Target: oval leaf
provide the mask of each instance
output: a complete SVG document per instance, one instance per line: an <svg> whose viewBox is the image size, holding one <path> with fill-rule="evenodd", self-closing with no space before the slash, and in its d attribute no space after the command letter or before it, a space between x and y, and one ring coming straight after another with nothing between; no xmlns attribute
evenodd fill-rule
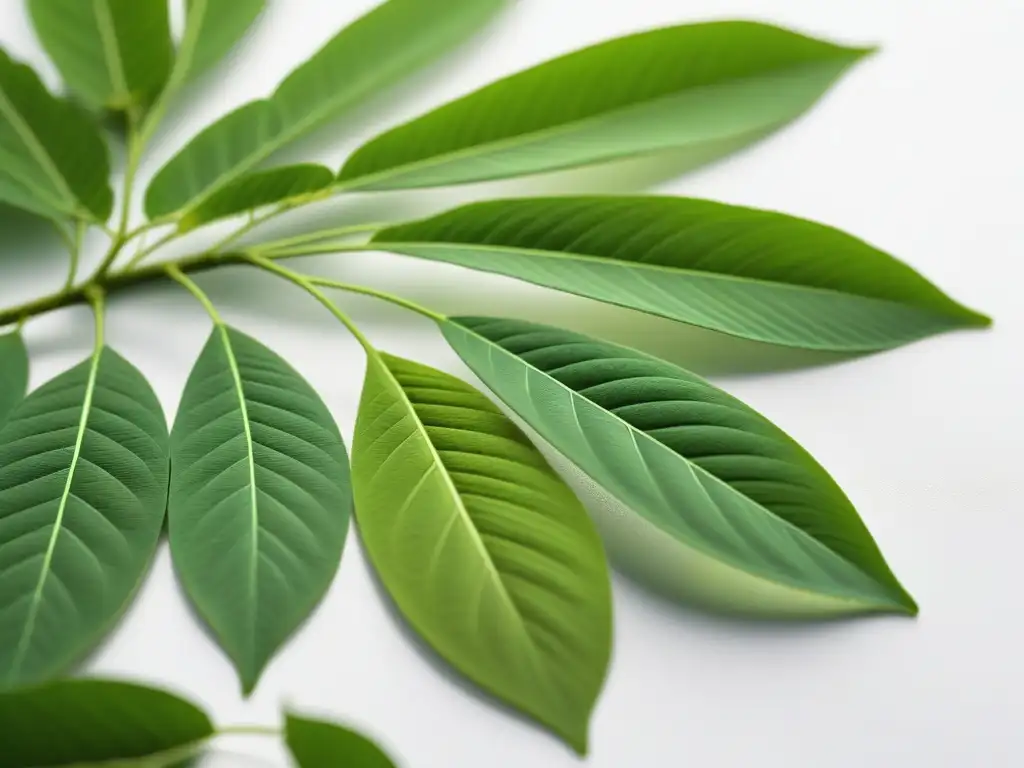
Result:
<svg viewBox="0 0 1024 768"><path fill-rule="evenodd" d="M214 728L206 714L190 703L163 691L115 681L87 680L66 680L41 686L0 694L0 730L3 734L3 748L0 752L0 768L55 768L59 766L83 766L128 761L146 761L147 765L167 765L189 756L205 741L214 735Z"/></svg>
<svg viewBox="0 0 1024 768"><path fill-rule="evenodd" d="M16 408L0 433L0 688L41 681L63 672L94 647L124 610L149 565L162 529L166 506L168 473L167 428L160 404L144 376L110 348L102 348L89 359L35 391Z"/></svg>
<svg viewBox="0 0 1024 768"><path fill-rule="evenodd" d="M350 729L331 723L303 718L290 713L286 718L285 739L298 768L334 768L339 765L348 768L395 768L395 763L375 744L364 736Z"/></svg>
<svg viewBox="0 0 1024 768"><path fill-rule="evenodd" d="M187 593L236 666L246 693L251 693L268 661L319 603L338 568L350 518L351 498L347 452L329 411L309 384L281 358L257 341L233 329L217 325L188 379L171 438L171 485L169 509L169 535L174 564Z"/></svg>
<svg viewBox="0 0 1024 768"><path fill-rule="evenodd" d="M108 184L109 161L106 147L97 127L86 113L71 102L55 98L45 87L33 70L12 60L0 49L0 201L49 218L74 217L90 218L103 222L109 217L113 204L113 193Z"/></svg>
<svg viewBox="0 0 1024 768"><path fill-rule="evenodd" d="M0 336L0 429L5 424L10 414L26 395L29 382L29 361L28 354L21 332L16 332Z"/></svg>
<svg viewBox="0 0 1024 768"><path fill-rule="evenodd" d="M842 47L772 26L747 22L715 22L660 29L616 39L572 53L502 80L377 137L356 152L343 167L339 179L348 189L375 190L426 187L505 178L574 167L670 149L684 151L691 167L725 156L785 125L810 108L845 70L869 51Z"/></svg>
<svg viewBox="0 0 1024 768"><path fill-rule="evenodd" d="M185 82L192 80L213 67L239 42L263 11L267 0L188 0L186 7L186 25L173 76L176 81Z"/></svg>
<svg viewBox="0 0 1024 768"><path fill-rule="evenodd" d="M167 0L29 0L28 5L32 20L42 45L56 65L67 85L93 107L122 111L138 106L145 106L157 95L167 81L174 57L174 48L170 32Z"/></svg>
<svg viewBox="0 0 1024 768"><path fill-rule="evenodd" d="M454 349L491 390L558 451L614 497L668 535L702 553L760 579L793 589L831 598L841 610L916 613L916 605L896 579L851 503L823 468L784 432L746 405L685 370L639 352L574 333L532 323L491 318L453 318L441 327Z"/></svg>
<svg viewBox="0 0 1024 768"><path fill-rule="evenodd" d="M179 222L179 230L185 232L209 222L254 210L260 207L311 194L330 186L334 178L332 172L324 166L313 164L299 164L251 173L224 187L199 206L186 213Z"/></svg>
<svg viewBox="0 0 1024 768"><path fill-rule="evenodd" d="M396 357L370 358L355 434L352 471L361 537L377 571L396 604L414 628L445 659L474 682L547 726L582 754L586 752L589 716L602 686L610 656L611 616L609 577L600 540L582 506L520 430L478 391L446 374Z"/></svg>
<svg viewBox="0 0 1024 768"><path fill-rule="evenodd" d="M691 199L664 197L566 197L492 201L463 207L433 218L381 231L372 240L380 249L495 273L757 341L821 350L862 351L886 349L957 328L988 325L989 319L958 304L907 265L856 238L829 227L777 213Z"/></svg>
<svg viewBox="0 0 1024 768"><path fill-rule="evenodd" d="M325 124L342 112L426 64L477 30L493 13L505 5L505 0L446 0L444 4L425 3L420 0L389 0L338 34L313 57L285 79L269 99L252 102L227 115L198 135L157 174L146 193L146 214L151 218L167 217L200 204L287 145Z"/></svg>

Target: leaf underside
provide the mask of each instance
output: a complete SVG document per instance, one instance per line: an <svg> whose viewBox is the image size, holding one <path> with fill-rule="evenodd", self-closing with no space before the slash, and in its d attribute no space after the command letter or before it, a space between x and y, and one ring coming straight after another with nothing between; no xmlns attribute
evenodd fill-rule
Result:
<svg viewBox="0 0 1024 768"><path fill-rule="evenodd" d="M29 359L22 335L17 332L0 335L0 430L16 406L24 399L29 383Z"/></svg>
<svg viewBox="0 0 1024 768"><path fill-rule="evenodd" d="M336 724L303 718L289 713L286 718L285 739L289 750L298 768L326 768L343 765L347 768L395 768L395 764L378 746L361 734Z"/></svg>

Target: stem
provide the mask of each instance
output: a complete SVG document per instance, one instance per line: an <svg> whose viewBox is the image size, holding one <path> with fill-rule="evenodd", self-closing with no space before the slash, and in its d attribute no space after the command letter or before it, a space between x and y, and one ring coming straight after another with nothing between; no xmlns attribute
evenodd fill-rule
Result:
<svg viewBox="0 0 1024 768"><path fill-rule="evenodd" d="M91 280L93 282L104 277L113 265L124 246L129 240L129 223L135 179L141 159L142 145L139 129L139 115L136 107L128 110L128 155L125 173L121 206L120 221L109 250Z"/></svg>
<svg viewBox="0 0 1024 768"><path fill-rule="evenodd" d="M350 252L364 252L368 250L368 244L336 243L326 243L313 246L275 249L267 252L261 247L249 250L272 259L332 254Z"/></svg>
<svg viewBox="0 0 1024 768"><path fill-rule="evenodd" d="M320 286L373 297L407 309L437 322L441 322L447 320L446 316L442 315L414 302L395 295L365 286L346 283L318 276L304 276L313 285Z"/></svg>
<svg viewBox="0 0 1024 768"><path fill-rule="evenodd" d="M228 726L217 730L215 736L230 736L247 735L271 737L278 737L282 735L281 729L273 727L261 726Z"/></svg>
<svg viewBox="0 0 1024 768"><path fill-rule="evenodd" d="M171 265L165 268L166 274L185 288L201 303L215 324L219 326L224 325L222 318L207 295L200 289L198 285L185 274L178 265Z"/></svg>
<svg viewBox="0 0 1024 768"><path fill-rule="evenodd" d="M147 247L142 248L135 254L122 271L128 271L137 266L150 255L168 243L176 238L179 234L178 230L174 230Z"/></svg>
<svg viewBox="0 0 1024 768"><path fill-rule="evenodd" d="M63 290L68 291L72 289L76 279L80 258L82 248L87 225L84 220L77 220L74 239L70 243L69 253L70 257L68 275Z"/></svg>
<svg viewBox="0 0 1024 768"><path fill-rule="evenodd" d="M355 225L305 234L294 237L259 244L254 250L262 251L271 251L307 243L314 243L326 239L370 232L376 232L389 225L382 223L370 223L363 225Z"/></svg>
<svg viewBox="0 0 1024 768"><path fill-rule="evenodd" d="M95 324L94 351L97 352L101 349L105 341L105 295L103 289L97 286L91 286L86 292L86 297L93 309Z"/></svg>

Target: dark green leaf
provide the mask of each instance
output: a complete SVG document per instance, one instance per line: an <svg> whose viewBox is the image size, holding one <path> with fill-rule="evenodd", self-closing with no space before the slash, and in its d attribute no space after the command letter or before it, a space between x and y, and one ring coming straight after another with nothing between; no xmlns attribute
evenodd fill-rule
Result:
<svg viewBox="0 0 1024 768"><path fill-rule="evenodd" d="M27 350L20 332L0 335L0 429L5 424L10 414L25 397L29 382L29 362Z"/></svg>
<svg viewBox="0 0 1024 768"><path fill-rule="evenodd" d="M340 766L347 768L395 768L395 764L378 746L361 734L336 724L307 719L289 713L286 720L286 742L298 768L336 768Z"/></svg>
<svg viewBox="0 0 1024 768"><path fill-rule="evenodd" d="M347 452L329 411L309 384L279 356L253 339L233 329L217 325L189 378L172 432L169 531L174 564L188 594L237 667L246 694L252 691L273 654L308 616L325 593L337 569L347 533L352 505Z"/></svg>
<svg viewBox="0 0 1024 768"><path fill-rule="evenodd" d="M723 157L786 125L810 108L843 72L869 51L843 47L764 24L730 21L674 27L639 33L578 51L499 81L372 140L349 159L339 177L344 187L369 190L426 187L504 178L573 167L671 149L685 152L691 167Z"/></svg>
<svg viewBox="0 0 1024 768"><path fill-rule="evenodd" d="M13 412L0 433L0 689L44 680L64 672L93 648L119 617L138 586L153 556L165 516L168 474L167 430L160 404L143 375L110 348L101 348L94 356L30 394Z"/></svg>
<svg viewBox="0 0 1024 768"><path fill-rule="evenodd" d="M266 0L187 0L186 29L175 67L175 78L183 82L191 80L213 67L240 41L265 8Z"/></svg>
<svg viewBox="0 0 1024 768"><path fill-rule="evenodd" d="M589 717L603 684L611 652L611 602L609 578L601 543L583 507L522 432L476 389L446 374L396 357L370 358L353 447L353 479L360 532L368 554L395 603L413 627L440 655L472 681L546 725L581 753L586 753Z"/></svg>
<svg viewBox="0 0 1024 768"><path fill-rule="evenodd" d="M814 597L829 598L833 610L916 612L916 604L897 581L850 501L823 468L782 430L742 403L689 372L640 352L550 327L520 321L489 318L454 318L441 324L447 340L488 387L542 437L616 499L668 535L703 554L757 578Z"/></svg>
<svg viewBox="0 0 1024 768"><path fill-rule="evenodd" d="M194 705L166 692L115 681L85 680L67 680L0 694L0 731L3 735L0 768L49 768L92 765L129 761L137 765L161 766L190 755L215 733L208 717Z"/></svg>

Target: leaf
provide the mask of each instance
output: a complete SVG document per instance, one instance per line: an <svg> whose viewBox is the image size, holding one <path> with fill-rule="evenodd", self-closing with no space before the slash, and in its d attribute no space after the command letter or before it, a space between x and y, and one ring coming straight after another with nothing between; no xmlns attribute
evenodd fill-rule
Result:
<svg viewBox="0 0 1024 768"><path fill-rule="evenodd" d="M109 218L113 205L113 193L108 183L109 161L106 147L96 126L85 112L71 102L55 98L47 90L33 70L12 60L0 49L0 201L49 218L82 217L101 222Z"/></svg>
<svg viewBox="0 0 1024 768"><path fill-rule="evenodd" d="M886 349L957 328L988 325L989 319L955 302L907 265L851 236L830 227L776 213L692 199L664 197L569 197L494 201L465 206L436 217L380 231L372 241L380 249L500 274L594 299L758 341L813 349L859 351Z"/></svg>
<svg viewBox="0 0 1024 768"><path fill-rule="evenodd" d="M0 429L5 424L10 414L25 397L29 382L29 358L21 332L14 332L0 336Z"/></svg>
<svg viewBox="0 0 1024 768"><path fill-rule="evenodd" d="M164 691L116 681L90 680L65 680L40 686L0 694L0 730L4 735L3 749L0 753L0 768L44 768L145 760L147 765L166 765L177 756L187 756L214 734L214 728L206 714L192 704Z"/></svg>
<svg viewBox="0 0 1024 768"><path fill-rule="evenodd" d="M361 734L336 724L302 718L293 714L287 714L285 736L287 745L296 763L299 768L334 768L339 765L348 768L395 768L395 764L378 746Z"/></svg>
<svg viewBox="0 0 1024 768"><path fill-rule="evenodd" d="M601 689L609 661L611 638L611 598L608 572L600 540L582 506L520 430L477 390L448 375L415 363L385 355L369 362L354 438L353 473L357 516L363 543L386 588L409 623L448 662L475 683L547 726L582 754L586 752L589 716Z"/></svg>
<svg viewBox="0 0 1024 768"><path fill-rule="evenodd" d="M285 79L269 99L251 102L220 119L198 135L159 171L147 191L145 205L149 218L171 217L185 209L202 205L213 195L291 143L317 129L343 112L430 62L478 29L492 14L504 6L507 0L447 0L442 4L410 0L389 0L339 33L314 56Z"/></svg>
<svg viewBox="0 0 1024 768"><path fill-rule="evenodd" d="M117 620L135 592L153 556L162 529L166 506L168 473L167 428L159 402L142 374L113 350L101 346L92 357L33 392L15 409L0 433L0 688L42 681L62 673L94 647Z"/></svg>
<svg viewBox="0 0 1024 768"><path fill-rule="evenodd" d="M846 611L884 611L916 613L916 605L896 579L850 501L823 468L784 432L746 405L685 370L636 351L547 326L514 320L462 317L442 323L443 333L455 350L488 387L546 441L616 499L662 531L691 548L761 580L830 599Z"/></svg>
<svg viewBox="0 0 1024 768"><path fill-rule="evenodd" d="M305 380L281 358L255 340L231 328L217 324L189 378L171 436L170 544L175 567L188 595L237 668L246 694L251 693L268 661L319 603L337 570L349 524L351 497L347 454L338 429L325 405Z"/></svg>
<svg viewBox="0 0 1024 768"><path fill-rule="evenodd" d="M187 0L186 29L175 66L175 77L184 82L192 80L213 67L239 42L263 11L267 0Z"/></svg>
<svg viewBox="0 0 1024 768"><path fill-rule="evenodd" d="M28 0L28 6L35 29L44 48L54 62L68 86L93 107L124 111L140 106L147 106L167 82L174 59L174 47L170 32L167 0Z"/></svg>
<svg viewBox="0 0 1024 768"><path fill-rule="evenodd" d="M298 164L251 173L224 187L200 205L183 215L179 223L179 230L185 232L210 222L316 192L332 185L334 174L324 166L313 164Z"/></svg>
<svg viewBox="0 0 1024 768"><path fill-rule="evenodd" d="M338 179L346 189L377 190L436 186L499 179L569 168L672 149L684 153L691 168L728 155L793 121L811 107L845 71L871 51L847 48L768 25L742 21L727 21L664 28L615 39L567 55L499 81L388 132L364 145L345 164Z"/></svg>

